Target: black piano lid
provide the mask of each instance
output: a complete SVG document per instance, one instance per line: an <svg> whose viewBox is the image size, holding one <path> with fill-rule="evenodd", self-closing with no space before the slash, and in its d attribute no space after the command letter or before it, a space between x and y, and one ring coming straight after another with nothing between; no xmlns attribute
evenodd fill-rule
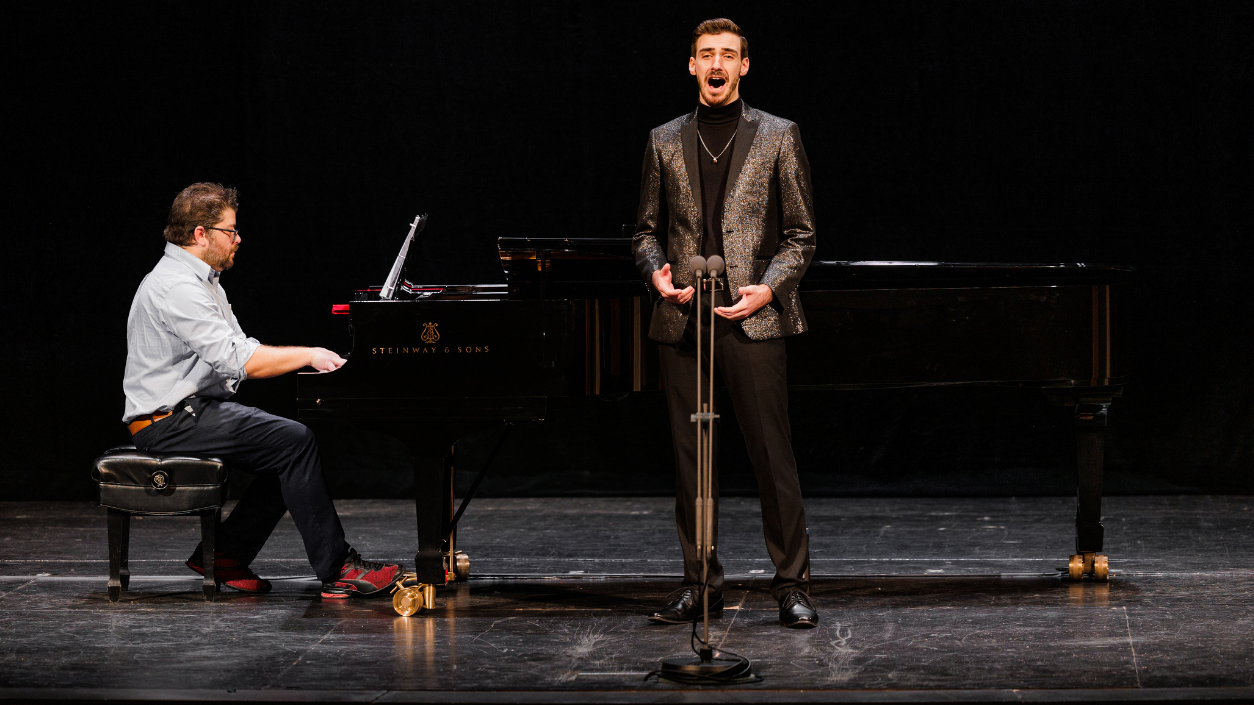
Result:
<svg viewBox="0 0 1254 705"><path fill-rule="evenodd" d="M888 261L813 261L800 284L801 291L836 287L841 288L932 288L1022 286L1092 285L1114 284L1124 281L1133 270L1125 266L1076 263L967 263Z"/></svg>
<svg viewBox="0 0 1254 705"><path fill-rule="evenodd" d="M1098 285L1120 283L1134 270L1126 266L1077 263L964 263L905 261L818 261L812 262L800 286L800 290L883 288L932 288L1008 286ZM618 269L609 277L605 277L609 270L599 272L600 278L637 277L630 238L549 238L503 237L497 240L503 266L514 260L554 259L583 260L620 260L631 263L631 269ZM532 276L529 270L522 268L523 276Z"/></svg>
<svg viewBox="0 0 1254 705"><path fill-rule="evenodd" d="M502 260L517 258L522 259L534 259L542 253L545 257L562 257L603 259L601 258L634 260L631 244L631 238L548 238L502 237L498 239L498 250Z"/></svg>

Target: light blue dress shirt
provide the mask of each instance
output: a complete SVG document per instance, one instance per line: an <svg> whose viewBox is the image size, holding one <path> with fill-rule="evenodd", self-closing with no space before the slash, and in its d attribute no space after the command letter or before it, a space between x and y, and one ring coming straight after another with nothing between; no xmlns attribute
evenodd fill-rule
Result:
<svg viewBox="0 0 1254 705"><path fill-rule="evenodd" d="M246 377L245 364L260 345L259 341L245 336L218 281L220 275L202 260L178 246L167 242L162 258L142 282L132 302L127 325L128 354L123 384L126 399L124 424L144 415L169 411L180 401L192 395L223 399L230 397Z"/></svg>

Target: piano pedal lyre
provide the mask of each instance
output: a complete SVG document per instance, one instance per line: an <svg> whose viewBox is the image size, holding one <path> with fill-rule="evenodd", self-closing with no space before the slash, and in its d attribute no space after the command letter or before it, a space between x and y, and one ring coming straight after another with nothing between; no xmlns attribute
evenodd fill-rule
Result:
<svg viewBox="0 0 1254 705"><path fill-rule="evenodd" d="M1068 564L1068 575L1071 580L1080 580L1086 575L1091 576L1095 581L1105 582L1109 581L1109 571L1108 556L1091 552L1087 552L1080 554L1072 555Z"/></svg>
<svg viewBox="0 0 1254 705"><path fill-rule="evenodd" d="M417 583L417 573L405 573L402 578L393 588L393 603L394 609L399 615L407 617L415 614L424 609L432 610L435 606L436 585ZM410 581L414 581L413 585L405 585Z"/></svg>

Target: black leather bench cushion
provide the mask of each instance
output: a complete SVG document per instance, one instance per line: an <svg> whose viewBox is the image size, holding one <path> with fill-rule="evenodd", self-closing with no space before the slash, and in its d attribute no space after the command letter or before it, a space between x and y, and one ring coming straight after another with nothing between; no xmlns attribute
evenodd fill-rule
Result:
<svg viewBox="0 0 1254 705"><path fill-rule="evenodd" d="M167 455L145 454L132 449L113 449L94 461L91 478L98 483L101 506L129 512L149 514L182 514L220 507L226 494L227 472L221 460L214 458L200 458L174 454Z"/></svg>

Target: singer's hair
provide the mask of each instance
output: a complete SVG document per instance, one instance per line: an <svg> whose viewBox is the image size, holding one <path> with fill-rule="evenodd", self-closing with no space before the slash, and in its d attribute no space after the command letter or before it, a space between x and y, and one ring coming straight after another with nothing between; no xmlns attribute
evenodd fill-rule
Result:
<svg viewBox="0 0 1254 705"><path fill-rule="evenodd" d="M742 33L741 29L732 20L724 18L717 18L702 21L693 31L690 49L690 56L695 58L696 54L697 41L701 36L728 33L734 34L740 38L740 59L748 58L748 46L747 39Z"/></svg>
<svg viewBox="0 0 1254 705"><path fill-rule="evenodd" d="M238 194L236 189L214 183L200 182L187 187L175 197L164 232L165 240L176 245L185 246L192 244L194 231L198 226L208 228L220 221L224 210L228 208L238 211Z"/></svg>

